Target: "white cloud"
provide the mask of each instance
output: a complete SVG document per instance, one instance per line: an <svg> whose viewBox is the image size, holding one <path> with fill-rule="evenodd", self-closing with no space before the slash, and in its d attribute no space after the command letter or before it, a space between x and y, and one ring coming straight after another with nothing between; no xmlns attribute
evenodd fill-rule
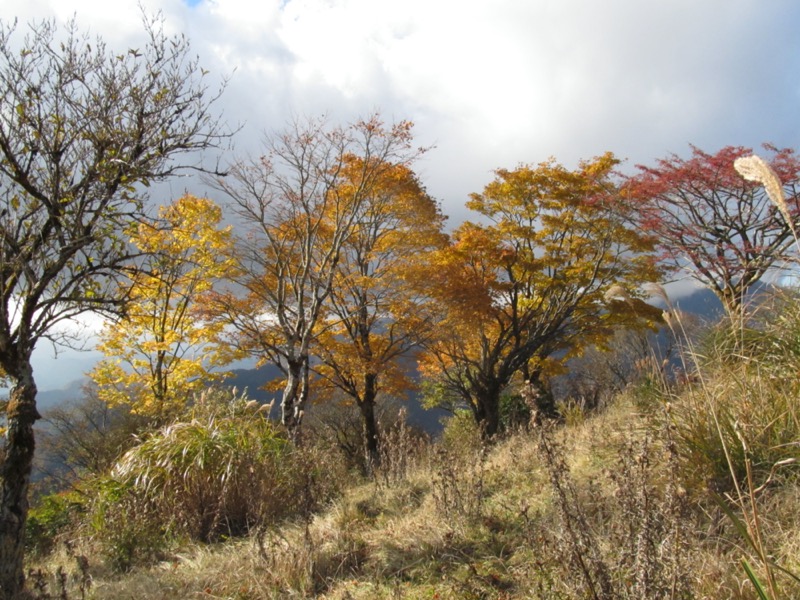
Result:
<svg viewBox="0 0 800 600"><path fill-rule="evenodd" d="M492 168L522 161L537 162L553 155L569 163L609 149L635 160L648 160L671 151L685 152L690 141L700 144L755 143L768 139L784 144L795 144L798 126L778 119L790 117L798 96L790 78L795 69L798 43L791 25L800 12L790 0L765 3L752 0L652 3L629 0L592 1L500 0L484 3L449 0L408 0L402 3L377 0L203 0L193 7L180 0L148 0L146 10L162 9L171 30L187 32L207 66L220 76L235 72L225 100L228 117L249 123L240 145L255 145L263 130L281 126L291 114L327 112L342 120L378 108L391 117L415 119L425 141L437 141L442 169L432 179L453 181L436 189L455 210L470 190L460 185L465 175L445 173L446 164L480 162L480 180L485 183ZM78 19L115 40L134 35L140 25L136 0L97 4L91 0L77 0L66 9L58 2L1 0L5 14L53 14L63 19L76 12Z"/></svg>
<svg viewBox="0 0 800 600"><path fill-rule="evenodd" d="M187 33L204 66L215 76L233 75L222 103L228 121L247 123L235 142L240 151L257 152L263 131L282 127L292 115L328 112L333 120L345 120L379 109L387 119L413 119L419 143L437 145L419 164L420 176L456 222L465 216L463 204L469 193L482 190L496 168L554 158L568 164L610 150L633 163L647 163L672 152L687 153L689 142L711 151L730 144L755 146L766 140L785 146L800 146L799 107L800 38L796 34L800 5L793 0L727 0L648 2L637 0L496 0L487 3L458 0L201 0L194 6L183 0L145 0L146 11L162 10L170 31ZM0 13L7 18L55 17L62 21L75 14L80 24L104 36L110 44L132 45L142 31L137 0L98 3L94 0L0 0ZM183 181L170 187L182 192Z"/></svg>

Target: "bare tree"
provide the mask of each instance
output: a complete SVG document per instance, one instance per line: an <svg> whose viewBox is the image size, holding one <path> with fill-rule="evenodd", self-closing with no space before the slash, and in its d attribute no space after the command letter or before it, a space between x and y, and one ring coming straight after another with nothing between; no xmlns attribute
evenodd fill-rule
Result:
<svg viewBox="0 0 800 600"><path fill-rule="evenodd" d="M128 405L111 406L99 397L96 386L89 384L82 387L77 397L43 412L44 427L37 440L36 468L42 472L46 491L67 488L88 475L100 475L108 472L116 460L136 442L136 434L149 425L149 418L132 413ZM41 482L38 482L36 491L41 491Z"/></svg>
<svg viewBox="0 0 800 600"><path fill-rule="evenodd" d="M0 467L0 597L16 597L23 588L24 531L28 510L28 490L35 445L33 425L40 417L36 405L36 385L30 359L40 340L69 343L64 324L87 311L114 315L124 308L125 296L118 284L118 275L129 266L132 250L128 243L128 229L146 214L145 187L185 168L201 168L199 151L214 146L228 136L210 110L220 92L209 91L186 38L166 36L161 19L144 19L147 41L140 47L115 53L100 40L79 32L74 20L61 30L52 22L33 23L20 45L16 25L0 24L0 366L11 383L5 440Z"/></svg>

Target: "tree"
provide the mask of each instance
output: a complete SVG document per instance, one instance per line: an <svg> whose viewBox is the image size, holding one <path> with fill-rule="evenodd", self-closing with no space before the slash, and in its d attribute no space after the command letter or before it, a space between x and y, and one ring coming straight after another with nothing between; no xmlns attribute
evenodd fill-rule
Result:
<svg viewBox="0 0 800 600"><path fill-rule="evenodd" d="M677 358L680 340L676 339L673 331L664 324L659 331L624 328L617 330L609 340L606 348L588 347L582 355L571 360L566 366L568 371L553 379L554 395L563 401L575 403L587 410L592 410L612 400L631 385L647 382L674 380L678 365L685 367ZM701 331L699 316L683 312L680 316L682 325L694 331ZM675 308L670 313L675 316Z"/></svg>
<svg viewBox="0 0 800 600"><path fill-rule="evenodd" d="M129 405L134 413L162 421L180 412L188 397L222 376L216 369L232 361L235 355L221 339L222 323L202 319L198 306L215 283L228 274L234 265L230 257L231 227L221 229L222 210L209 199L186 195L172 204L161 208L158 220L141 223L130 240L145 256L122 284L128 290L129 304L124 316L105 325L98 347L106 356L89 375L97 386L99 397L110 405Z"/></svg>
<svg viewBox="0 0 800 600"><path fill-rule="evenodd" d="M364 199L356 225L342 247L327 305L326 318L315 349L321 363L314 369L321 375L323 387L343 393L347 399L355 403L361 413L365 456L369 466L379 464L379 442L375 409L379 393L398 397L414 386L408 370L412 367L409 353L433 330L432 313L426 309L420 285L409 286L407 280L416 276L425 255L446 243L446 237L442 232L444 218L434 200L428 196L412 171L404 165L395 165L385 171ZM343 174L348 186L364 170L362 160L352 157Z"/></svg>
<svg viewBox="0 0 800 600"><path fill-rule="evenodd" d="M657 238L662 260L674 270L689 269L692 276L715 293L731 316L741 314L748 291L770 268L778 266L788 257L794 243L791 227L800 221L800 207L798 203L798 185L800 181L800 161L792 150L764 145L770 156L768 162L783 183L789 216L795 221L790 223L783 219L778 208L770 200L764 188L756 183L744 180L734 169L734 160L752 154L752 150L744 147L725 147L715 154L708 154L693 146L691 159L683 159L675 155L659 161L655 167L639 166L640 172L626 183L626 192L637 205L639 225Z"/></svg>
<svg viewBox="0 0 800 600"><path fill-rule="evenodd" d="M230 197L233 209L249 230L239 241L236 252L240 275L235 282L238 288L216 296L215 309L220 318L235 329L235 342L239 348L259 358L261 362L272 362L281 368L285 376L282 401L282 422L294 433L298 432L309 394L311 348L318 332L324 307L333 287L342 248L358 225L364 204L386 172L398 165L408 165L420 152L411 147L411 124L403 121L386 128L377 116L342 127L331 127L323 120L296 121L286 132L267 138L267 155L255 160L238 160L230 169L231 176L217 181L216 185Z"/></svg>
<svg viewBox="0 0 800 600"><path fill-rule="evenodd" d="M182 167L200 167L198 151L214 146L227 136L210 110L218 95L210 94L184 37L167 37L158 21L146 21L147 40L141 47L114 55L102 41L80 34L72 21L62 36L53 22L34 23L21 45L16 41L14 25L0 24L0 286L0 366L11 383L5 440L0 467L0 597L15 597L23 587L24 529L28 511L28 491L35 444L33 426L39 416L36 406L36 387L30 354L41 339L69 344L68 322L87 311L115 315L126 303L116 280L134 252L126 240L132 225L140 220L146 211L143 187L166 178Z"/></svg>
<svg viewBox="0 0 800 600"><path fill-rule="evenodd" d="M80 482L83 478L107 474L118 458L136 442L136 435L146 426L146 418L131 413L128 405L111 407L98 396L96 386L89 384L82 387L80 396L51 408L44 413L43 418L47 426L38 439L36 468L44 475L43 481L37 482L39 492L43 482L47 491L58 491Z"/></svg>
<svg viewBox="0 0 800 600"><path fill-rule="evenodd" d="M642 282L654 279L657 274L648 258L649 240L626 224L626 208L618 199L612 173L618 161L608 153L570 171L551 160L535 167L521 166L512 171L498 169L496 178L479 194L473 194L467 207L479 212L490 224L465 223L454 232L452 245L440 253L436 266L440 278L437 287L444 311L437 338L427 347L422 368L446 396L454 397L469 406L485 437L493 437L500 429L500 396L518 374L539 385L548 366L580 353L585 346L602 345L621 323L644 326L655 317L655 310L636 298L636 290ZM542 395L538 409L551 416L555 409Z"/></svg>

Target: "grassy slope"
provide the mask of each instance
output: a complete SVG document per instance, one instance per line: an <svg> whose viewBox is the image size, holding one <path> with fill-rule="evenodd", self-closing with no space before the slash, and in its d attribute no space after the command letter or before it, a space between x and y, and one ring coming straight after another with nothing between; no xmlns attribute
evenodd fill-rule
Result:
<svg viewBox="0 0 800 600"><path fill-rule="evenodd" d="M308 524L286 524L252 538L208 546L189 545L159 565L117 577L104 570L100 561L89 561L93 583L88 597L118 600L156 598L328 598L332 599L415 598L582 598L603 590L602 578L607 577L606 597L669 597L675 590L688 589L687 598L753 598L738 561L748 553L727 518L706 500L701 490L685 490L676 483L674 458L665 450L662 432L629 401L622 399L606 412L547 435L552 452L549 462L557 471L549 471L539 432L520 433L484 452L473 448L468 431L435 449L426 449L407 470L396 464L378 483L354 484L328 510ZM800 488L788 484L761 497L768 548L785 565L797 569L800 544ZM48 563L52 573L58 561L74 572L74 561L61 551ZM800 597L800 589L784 578L780 581L786 597ZM565 461L571 474L565 477L560 460ZM74 584L69 597L81 597Z"/></svg>

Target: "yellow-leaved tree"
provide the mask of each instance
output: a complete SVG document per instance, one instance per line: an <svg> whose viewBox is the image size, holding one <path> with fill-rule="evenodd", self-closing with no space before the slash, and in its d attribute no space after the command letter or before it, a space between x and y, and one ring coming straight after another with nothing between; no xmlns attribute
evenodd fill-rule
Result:
<svg viewBox="0 0 800 600"><path fill-rule="evenodd" d="M446 245L447 237L442 231L445 219L436 203L426 192L411 169L400 163L382 171L379 178L365 196L355 225L342 246L326 308L326 317L320 324L315 350L320 362L314 369L321 375L321 392L339 392L358 407L361 415L365 456L369 466L379 463L379 437L375 410L379 394L399 398L415 385L410 354L417 345L426 339L433 325L422 286L407 284L419 272L420 263L427 254ZM346 185L355 185L364 169L363 158L353 156L348 158L344 171Z"/></svg>
<svg viewBox="0 0 800 600"><path fill-rule="evenodd" d="M635 297L640 284L658 277L649 253L653 242L629 225L628 207L620 201L613 173L618 161L610 152L570 170L550 160L535 167L523 165L514 170L497 170L495 179L479 194L473 194L467 206L484 217L482 224L466 222L453 233L451 245L439 253L431 269L442 311L437 335L427 346L421 367L433 389L469 407L486 438L497 434L501 427L501 396L517 375L541 387L544 371L555 362L561 362L590 345L602 345L619 325L644 326L658 317L657 311ZM537 410L552 414L554 408L543 393Z"/></svg>
<svg viewBox="0 0 800 600"><path fill-rule="evenodd" d="M158 219L140 224L130 240L142 252L142 258L125 284L131 302L125 317L105 325L98 348L106 356L89 375L98 387L99 397L110 405L129 404L134 412L152 417L157 421L168 419L183 406L192 393L223 375L217 369L233 360L235 354L220 338L222 323L202 318L200 308L203 297L221 277L228 275L233 267L230 249L231 227L221 228L222 210L209 199L186 195L169 205L161 208Z"/></svg>

